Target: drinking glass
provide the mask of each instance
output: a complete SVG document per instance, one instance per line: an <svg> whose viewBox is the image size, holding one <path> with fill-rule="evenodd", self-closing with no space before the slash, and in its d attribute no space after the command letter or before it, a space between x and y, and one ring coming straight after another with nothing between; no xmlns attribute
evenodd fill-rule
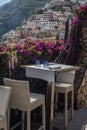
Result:
<svg viewBox="0 0 87 130"><path fill-rule="evenodd" d="M43 63L43 67L48 68L49 67L48 62L46 59Z"/></svg>
<svg viewBox="0 0 87 130"><path fill-rule="evenodd" d="M40 65L40 60L36 60L36 61L35 65L39 67Z"/></svg>

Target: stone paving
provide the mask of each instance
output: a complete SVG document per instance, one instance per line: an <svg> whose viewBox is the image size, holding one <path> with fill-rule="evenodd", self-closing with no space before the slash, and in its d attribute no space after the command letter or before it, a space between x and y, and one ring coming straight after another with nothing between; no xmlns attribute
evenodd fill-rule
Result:
<svg viewBox="0 0 87 130"><path fill-rule="evenodd" d="M58 118L57 120L58 117L56 118L54 122L55 122L54 125L54 126L53 130L83 130L87 130L87 106L86 108L80 109L75 111L74 114L74 118L75 119L71 120L69 118L68 127L67 129L64 129L63 123L64 124L62 120L62 122L58 122ZM62 119L62 118L61 117L61 119Z"/></svg>

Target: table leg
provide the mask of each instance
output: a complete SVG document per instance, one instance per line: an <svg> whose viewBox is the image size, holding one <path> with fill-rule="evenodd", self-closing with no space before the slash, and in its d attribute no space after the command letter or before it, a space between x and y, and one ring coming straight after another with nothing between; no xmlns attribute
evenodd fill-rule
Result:
<svg viewBox="0 0 87 130"><path fill-rule="evenodd" d="M53 82L49 82L47 88L47 92L46 105L46 130L52 130L53 117L54 109L54 87L55 89L54 84Z"/></svg>

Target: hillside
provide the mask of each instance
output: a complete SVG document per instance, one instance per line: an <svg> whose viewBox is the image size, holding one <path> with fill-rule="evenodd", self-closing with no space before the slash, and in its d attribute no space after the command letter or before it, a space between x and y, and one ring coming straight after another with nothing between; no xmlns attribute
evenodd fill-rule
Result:
<svg viewBox="0 0 87 130"><path fill-rule="evenodd" d="M1 36L1 35L12 29L13 29L21 23L23 19L28 17L33 13L36 8L44 6L44 4L50 1L51 0L12 0L11 2L6 4L0 8L0 38Z"/></svg>

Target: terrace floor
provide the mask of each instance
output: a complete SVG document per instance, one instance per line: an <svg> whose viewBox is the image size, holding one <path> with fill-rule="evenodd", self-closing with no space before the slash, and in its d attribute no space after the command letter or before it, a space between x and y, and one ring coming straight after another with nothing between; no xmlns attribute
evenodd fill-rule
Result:
<svg viewBox="0 0 87 130"><path fill-rule="evenodd" d="M54 123L54 129L52 130L87 130L87 107L77 110L75 110L74 114L74 118L71 122L69 118L68 128L66 129L64 129L63 123L64 125L63 121L62 123L57 121L59 120L57 119L58 117L55 118Z"/></svg>

